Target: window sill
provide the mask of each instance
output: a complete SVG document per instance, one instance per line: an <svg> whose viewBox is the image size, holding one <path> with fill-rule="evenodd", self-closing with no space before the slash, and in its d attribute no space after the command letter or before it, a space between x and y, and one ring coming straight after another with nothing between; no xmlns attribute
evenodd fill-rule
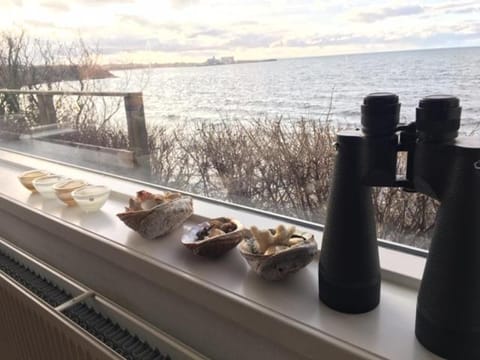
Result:
<svg viewBox="0 0 480 360"><path fill-rule="evenodd" d="M108 278L91 270L90 274L78 264L73 256L76 248L110 263L161 288L193 303L250 334L249 341L259 341L251 350L255 353L255 346L273 344L301 358L315 358L321 354L335 354L336 358L350 358L431 359L436 357L423 348L415 339L414 326L417 289L423 270L425 259L385 248L379 248L383 273L381 305L370 313L359 315L346 315L331 310L318 301L317 286L317 261L284 282L267 282L260 279L249 270L248 266L236 250L216 261L195 257L179 243L178 231L160 240L148 241L127 228L115 215L123 210L129 196L140 189L159 191L144 185L54 163L0 150L0 166L2 170L0 200L0 213L6 214L0 218L1 236L75 277L77 271L87 286L110 292L109 296L131 311L145 317L147 321L160 322L149 318L151 313L142 308L132 292L117 284L128 279L119 279L114 275ZM52 172L85 179L91 183L104 184L114 189L111 197L100 213L84 214L77 208L68 208L54 201L45 201L37 194L31 194L18 183L16 176L27 168L47 168ZM195 213L210 217L229 215L247 225L256 224L261 228L274 227L279 221L268 217L196 199L194 203ZM225 352L235 348L235 344L215 344L195 335L194 331L185 331L167 319L161 325L184 342L214 358L225 358ZM42 229L34 234L54 234L63 241L50 243L47 235L35 245L31 229ZM23 229L12 226L13 219L19 219L30 226ZM241 340L243 332L236 334L225 333L226 338ZM313 230L315 237L320 243L321 232ZM110 280L118 285L111 288L105 283ZM94 268L96 263L83 260Z"/></svg>

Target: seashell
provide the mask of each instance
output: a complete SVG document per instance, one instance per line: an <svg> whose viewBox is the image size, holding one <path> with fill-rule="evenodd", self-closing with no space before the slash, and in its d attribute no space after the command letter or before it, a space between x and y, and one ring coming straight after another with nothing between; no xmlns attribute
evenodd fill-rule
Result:
<svg viewBox="0 0 480 360"><path fill-rule="evenodd" d="M304 240L302 237L291 237L288 242L288 246L294 246L303 244Z"/></svg>
<svg viewBox="0 0 480 360"><path fill-rule="evenodd" d="M147 210L130 210L117 215L127 226L136 231L143 237L150 240L164 235L178 227L193 214L193 206L192 199L187 196L181 196L173 199L173 200L161 203Z"/></svg>
<svg viewBox="0 0 480 360"><path fill-rule="evenodd" d="M142 210L149 210L158 205L160 204L153 199L147 199L149 200L142 201L140 205L140 206Z"/></svg>
<svg viewBox="0 0 480 360"><path fill-rule="evenodd" d="M225 232L220 229L214 229L209 233L210 237L209 235L210 239L212 237L219 236L227 233L225 233Z"/></svg>
<svg viewBox="0 0 480 360"><path fill-rule="evenodd" d="M141 190L136 193L136 198L129 198L129 205L126 209L126 211L151 210L150 209L160 204L171 201L175 199L179 198L183 195L179 193L173 193L167 192L164 194L153 194L145 190Z"/></svg>
<svg viewBox="0 0 480 360"><path fill-rule="evenodd" d="M244 239L251 236L250 231L244 227L241 223L233 219L223 217L210 220L199 224L192 227L190 231L185 234L182 238L182 244L194 252L194 254L211 258L216 258L224 254L235 247ZM202 240L197 240L199 233L205 232L205 229L211 228L212 226L215 227L208 232L209 237ZM236 227L233 229L232 224ZM231 230L227 232L223 230Z"/></svg>
<svg viewBox="0 0 480 360"><path fill-rule="evenodd" d="M280 225L274 230L269 229L261 231L257 227L253 226L251 228L254 237L258 244L259 249L261 253L265 253L268 248L274 245L288 245L290 239L292 235L295 231L295 227L286 228L282 225Z"/></svg>
<svg viewBox="0 0 480 360"><path fill-rule="evenodd" d="M280 280L284 278L289 274L296 272L310 263L318 251L317 244L312 233L295 231L291 236L288 243L293 242L293 246L279 245L272 245L267 249L267 253L260 252L257 241L252 237L242 241L239 247L241 253L255 272L263 278L267 280ZM273 229L269 233L276 233Z"/></svg>
<svg viewBox="0 0 480 360"><path fill-rule="evenodd" d="M264 255L273 255L282 251L290 249L289 248L289 247L285 245L276 245L269 247L264 253Z"/></svg>

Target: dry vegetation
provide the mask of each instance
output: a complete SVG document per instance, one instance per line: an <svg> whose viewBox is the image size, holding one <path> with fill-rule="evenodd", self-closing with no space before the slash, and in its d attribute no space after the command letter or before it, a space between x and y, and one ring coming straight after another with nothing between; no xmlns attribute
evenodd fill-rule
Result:
<svg viewBox="0 0 480 360"><path fill-rule="evenodd" d="M148 131L151 160L151 181L159 184L266 210L321 223L324 223L330 183L334 167L335 153L334 145L336 129L328 122L304 119L294 121L282 119L258 119L241 122L230 121L186 123L173 129L160 126L151 126ZM405 192L397 188L374 188L373 200L376 211L378 237L428 249L428 242L438 206L433 200L421 194ZM90 115L75 125L76 133L65 135L65 140L100 146L123 149L129 149L128 135L126 131L105 121L96 121L94 105L82 111L82 115ZM81 103L87 107L90 103L85 100Z"/></svg>
<svg viewBox="0 0 480 360"><path fill-rule="evenodd" d="M328 121L302 119L293 121L286 119L259 119L242 122L230 121L188 123L173 129L155 126L149 128L152 181L160 184L316 222L323 222L332 174L335 155L334 143L336 131ZM21 33L17 35L0 34L0 85L19 90L26 82L24 76L38 70L47 71L62 58L65 64L88 68L95 67L98 56L81 41L70 46L42 43L30 40ZM373 195L379 237L397 241L424 248L428 246L426 240L433 225L437 206L432 200L420 194L406 193L399 189L374 189ZM121 107L122 99L95 99L86 96L70 97L59 96L55 98L56 119L60 125L65 124L77 130L67 140L115 148L129 148L127 131L113 125L111 120ZM16 131L41 123L38 112L38 99L33 96L18 97L9 95L0 95L0 113ZM72 85L74 90L95 91L96 82L80 80ZM61 84L50 82L39 85L32 82L28 89L57 89ZM26 116L8 118L9 113L15 115L20 112ZM43 67L33 66L34 62L41 63Z"/></svg>
<svg viewBox="0 0 480 360"><path fill-rule="evenodd" d="M327 202L335 157L334 143L336 130L329 122L301 119L297 121L259 119L240 122L226 121L189 123L171 130L157 126L149 129L149 144L151 152L152 182L228 201L317 222L324 222ZM438 205L435 201L421 194L405 192L396 188L374 188L373 200L376 211L377 229L379 237L427 249ZM127 136L123 131L106 127L103 132L95 128L79 133L77 140L97 145L122 144L128 148Z"/></svg>

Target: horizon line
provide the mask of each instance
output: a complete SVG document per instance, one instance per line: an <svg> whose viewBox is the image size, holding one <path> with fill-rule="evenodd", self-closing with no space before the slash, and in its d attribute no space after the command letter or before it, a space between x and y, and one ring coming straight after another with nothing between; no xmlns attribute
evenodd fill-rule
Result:
<svg viewBox="0 0 480 360"><path fill-rule="evenodd" d="M421 51L447 50L456 49L463 49L480 48L480 45L475 45L473 46L457 46L445 47L423 48L415 48L399 50L387 50L367 52L356 52L332 54L320 55L305 56L289 57L278 57L277 60L305 59L311 58L326 57L346 56L365 55L375 54L392 53L408 52Z"/></svg>
<svg viewBox="0 0 480 360"><path fill-rule="evenodd" d="M316 55L306 56L280 57L274 57L270 59L281 60L308 59L317 58L333 57L342 56L353 56L362 55L381 54L400 53L404 52L427 51L443 50L464 49L469 49L480 48L480 45L475 45L471 46L457 46L443 47L421 48L416 48L397 50L388 50L365 52L352 52L333 54ZM166 63L152 62L148 63L138 62L130 62L126 63L114 62L104 63L100 66L117 65L157 65L180 64L201 64L201 62L181 61L174 61L176 62ZM240 58L239 62L246 61L259 61L264 60L263 58L255 59L244 59ZM238 56L232 55L236 58Z"/></svg>

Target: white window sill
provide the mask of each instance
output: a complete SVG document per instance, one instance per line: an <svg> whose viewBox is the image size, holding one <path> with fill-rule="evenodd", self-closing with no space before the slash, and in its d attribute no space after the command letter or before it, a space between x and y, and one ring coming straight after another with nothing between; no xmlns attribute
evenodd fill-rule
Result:
<svg viewBox="0 0 480 360"><path fill-rule="evenodd" d="M338 349L338 354L350 354L352 358L430 359L436 358L419 344L414 335L414 326L417 289L426 259L380 247L383 282L380 307L369 313L360 315L346 315L331 310L318 301L317 264L316 260L305 269L283 282L266 282L253 274L240 254L235 250L215 261L196 257L179 243L178 232L158 240L148 241L126 227L114 214L122 211L129 196L141 189L159 191L140 184L0 150L0 211L20 217L34 226L46 228L64 237L66 241L113 262L153 282L163 281L161 285L183 297L192 298L201 305L270 342L281 344L301 358L319 358L323 344ZM32 194L21 186L15 176L28 168L45 168L53 172L87 180L92 183L107 185L114 190L110 199L99 213L85 214L77 208L67 208L54 200L46 201L37 194ZM273 227L278 224L278 220L196 199L194 203L195 214L209 217L232 216L248 226L255 224L262 228ZM198 344L198 339L172 334L193 347ZM8 239L15 229L5 230L7 225L0 220L1 235ZM316 239L320 244L322 233L313 230ZM215 345L199 344L206 347Z"/></svg>

